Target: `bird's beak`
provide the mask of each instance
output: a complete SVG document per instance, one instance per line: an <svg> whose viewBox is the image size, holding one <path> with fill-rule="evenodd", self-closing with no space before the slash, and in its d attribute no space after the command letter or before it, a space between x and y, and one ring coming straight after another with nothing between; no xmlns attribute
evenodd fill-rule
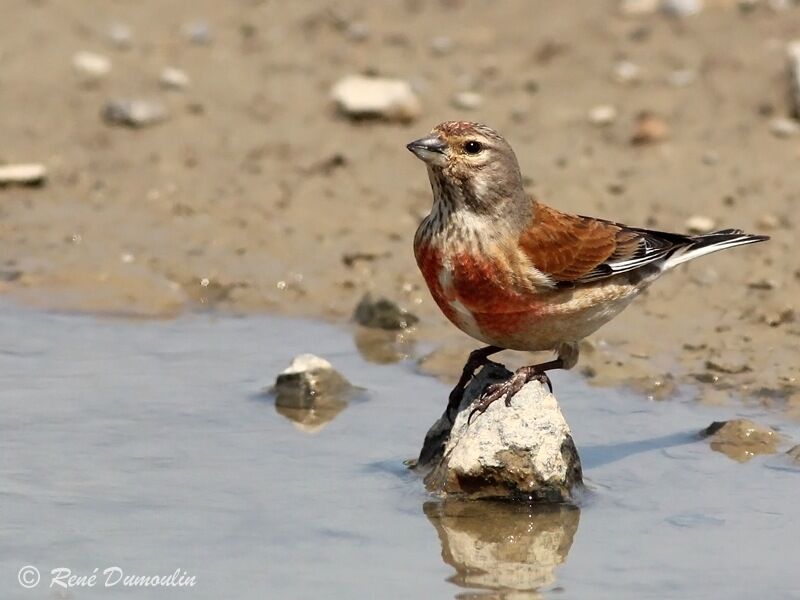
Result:
<svg viewBox="0 0 800 600"><path fill-rule="evenodd" d="M413 141L405 147L423 161L430 164L443 164L445 160L444 152L447 147L447 143L437 135L433 134L429 136Z"/></svg>

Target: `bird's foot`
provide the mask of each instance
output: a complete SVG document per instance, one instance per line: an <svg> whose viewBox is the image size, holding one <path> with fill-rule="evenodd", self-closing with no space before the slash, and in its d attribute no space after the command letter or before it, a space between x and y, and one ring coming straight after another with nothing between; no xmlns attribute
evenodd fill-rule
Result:
<svg viewBox="0 0 800 600"><path fill-rule="evenodd" d="M497 363L488 359L489 355L502 350L499 348L490 346L475 350L471 352L467 361L464 366L459 380L449 395L448 404L446 414L450 416L452 422L463 398L466 388L478 368L489 365L502 366Z"/></svg>
<svg viewBox="0 0 800 600"><path fill-rule="evenodd" d="M552 393L552 384L546 372L538 365L520 367L509 379L504 382L488 385L468 417L468 426L475 413L483 414L488 407L494 402L502 398L506 406L510 406L511 398L526 384L531 381L536 380L546 385Z"/></svg>

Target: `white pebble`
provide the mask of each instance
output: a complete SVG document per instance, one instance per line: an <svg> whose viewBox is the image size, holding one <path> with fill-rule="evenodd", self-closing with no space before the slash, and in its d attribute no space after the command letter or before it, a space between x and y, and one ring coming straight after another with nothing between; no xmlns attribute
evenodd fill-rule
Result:
<svg viewBox="0 0 800 600"><path fill-rule="evenodd" d="M184 89L190 85L190 79L186 73L179 69L171 67L167 67L162 70L159 80L159 82L164 88L178 90Z"/></svg>
<svg viewBox="0 0 800 600"><path fill-rule="evenodd" d="M436 54L443 55L448 53L452 50L454 45L452 39L446 36L436 36L431 41L431 48Z"/></svg>
<svg viewBox="0 0 800 600"><path fill-rule="evenodd" d="M481 95L475 92L468 91L464 91L455 95L453 99L453 103L455 107L467 110L474 110L480 107L483 103L483 99Z"/></svg>
<svg viewBox="0 0 800 600"><path fill-rule="evenodd" d="M714 230L716 225L714 220L710 217L702 215L692 215L685 223L686 227L691 233L700 234L708 233Z"/></svg>
<svg viewBox="0 0 800 600"><path fill-rule="evenodd" d="M613 66L613 76L614 80L620 83L629 84L634 83L639 81L641 76L641 67L630 61L620 61Z"/></svg>
<svg viewBox="0 0 800 600"><path fill-rule="evenodd" d="M341 111L348 116L356 118L367 117L379 117L391 120L409 121L418 117L421 112L421 105L418 98L407 81L355 75L350 75L340 80L332 87L331 96Z"/></svg>
<svg viewBox="0 0 800 600"><path fill-rule="evenodd" d="M800 132L800 124L797 122L791 119L781 117L770 120L770 130L776 137L783 138L787 138L795 135Z"/></svg>
<svg viewBox="0 0 800 600"><path fill-rule="evenodd" d="M618 6L618 10L622 15L629 16L640 16L654 13L658 8L659 0L621 0Z"/></svg>
<svg viewBox="0 0 800 600"><path fill-rule="evenodd" d="M0 166L0 185L13 184L33 185L38 184L44 181L46 177L46 169L44 165L36 163L18 164L4 165Z"/></svg>
<svg viewBox="0 0 800 600"><path fill-rule="evenodd" d="M116 99L108 102L105 106L103 110L102 116L108 123L133 127L142 127L156 123L166 118L167 114L166 108L160 102L137 99Z"/></svg>
<svg viewBox="0 0 800 600"><path fill-rule="evenodd" d="M72 64L76 71L92 78L101 78L107 75L111 70L111 63L110 59L100 54L85 51L81 51L74 54L72 58Z"/></svg>
<svg viewBox="0 0 800 600"><path fill-rule="evenodd" d="M132 44L132 32L129 26L122 23L113 23L109 26L108 33L109 39L114 46L120 49L128 49Z"/></svg>
<svg viewBox="0 0 800 600"><path fill-rule="evenodd" d="M687 68L685 69L679 69L671 72L668 77L669 84L675 87L686 87L693 83L697 78L697 71Z"/></svg>
<svg viewBox="0 0 800 600"><path fill-rule="evenodd" d="M661 9L666 13L672 16L679 17L685 17L692 16L701 12L704 7L704 0L662 0L661 5Z"/></svg>
<svg viewBox="0 0 800 600"><path fill-rule="evenodd" d="M617 109L612 105L598 105L589 110L588 118L591 123L598 126L606 126L612 124L617 119L618 113Z"/></svg>

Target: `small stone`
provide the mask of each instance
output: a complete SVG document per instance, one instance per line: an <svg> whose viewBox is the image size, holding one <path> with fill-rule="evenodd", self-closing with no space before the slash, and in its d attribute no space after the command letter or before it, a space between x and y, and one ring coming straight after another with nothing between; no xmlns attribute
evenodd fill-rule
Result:
<svg viewBox="0 0 800 600"><path fill-rule="evenodd" d="M394 302L386 298L375 298L368 292L363 297L357 306L354 313L354 320L365 327L393 330L405 329L414 325L419 321L418 317L401 308Z"/></svg>
<svg viewBox="0 0 800 600"><path fill-rule="evenodd" d="M351 118L379 118L390 120L407 122L418 118L421 113L421 105L418 98L407 81L402 80L352 75L339 80L333 87L331 91L332 98L342 113Z"/></svg>
<svg viewBox="0 0 800 600"><path fill-rule="evenodd" d="M758 219L757 223L758 227L764 230L772 230L777 229L780 225L780 220L777 216L768 213L763 215Z"/></svg>
<svg viewBox="0 0 800 600"><path fill-rule="evenodd" d="M127 49L131 47L133 35L130 27L123 23L116 22L110 25L108 31L108 37L113 46L119 49Z"/></svg>
<svg viewBox="0 0 800 600"><path fill-rule="evenodd" d="M766 291L773 290L779 287L777 282L774 280L766 278L761 278L748 282L748 287L752 289L758 290L762 290Z"/></svg>
<svg viewBox="0 0 800 600"><path fill-rule="evenodd" d="M184 25L183 30L184 34L191 43L198 45L207 45L212 42L213 38L210 26L207 22L200 20L195 20Z"/></svg>
<svg viewBox="0 0 800 600"><path fill-rule="evenodd" d="M715 229L716 225L715 221L710 217L703 215L694 215L689 217L685 223L686 227L690 233L701 234L709 233Z"/></svg>
<svg viewBox="0 0 800 600"><path fill-rule="evenodd" d="M638 115L635 125L634 132L630 140L632 145L645 145L658 143L663 141L669 137L669 129L665 121L653 113L647 112L643 112Z"/></svg>
<svg viewBox="0 0 800 600"><path fill-rule="evenodd" d="M23 164L0 165L0 186L12 184L23 185L41 185L46 179L47 174L45 165L35 163Z"/></svg>
<svg viewBox="0 0 800 600"><path fill-rule="evenodd" d="M74 54L72 58L72 64L76 71L87 77L97 79L104 77L110 73L112 65L110 59L100 54L85 51L81 51Z"/></svg>
<svg viewBox="0 0 800 600"><path fill-rule="evenodd" d="M800 466L800 444L798 444L789 449L786 453L791 462L796 465Z"/></svg>
<svg viewBox="0 0 800 600"><path fill-rule="evenodd" d="M732 459L742 463L748 461L757 455L770 454L776 454L780 438L777 432L770 428L747 419L735 419L727 421L715 422L701 432L702 437L710 438L710 445L713 450L720 452Z"/></svg>
<svg viewBox="0 0 800 600"><path fill-rule="evenodd" d="M312 354L301 354L294 358L289 367L279 374L273 389L276 396L276 405L287 408L308 409L328 403L334 403L341 402L342 396L352 391L352 387L346 379L334 369L330 362Z"/></svg>
<svg viewBox="0 0 800 600"><path fill-rule="evenodd" d="M167 111L163 104L157 101L137 99L116 99L108 101L102 112L103 119L110 124L139 128L154 124L163 120L167 117Z"/></svg>
<svg viewBox="0 0 800 600"><path fill-rule="evenodd" d="M454 44L451 38L447 36L435 36L431 41L431 48L434 53L438 55L443 55L447 54L451 52L454 46Z"/></svg>
<svg viewBox="0 0 800 600"><path fill-rule="evenodd" d="M619 83L627 84L631 84L639 82L641 77L641 67L630 61L620 61L615 64L613 68L613 79Z"/></svg>
<svg viewBox="0 0 800 600"><path fill-rule="evenodd" d="M468 91L464 91L455 95L453 99L453 104L456 108L460 108L466 110L474 110L480 107L483 103L483 99L481 95L475 92Z"/></svg>
<svg viewBox="0 0 800 600"><path fill-rule="evenodd" d="M345 29L345 35L349 41L358 43L365 41L370 37L371 31L368 24L361 21L357 21L348 24Z"/></svg>
<svg viewBox="0 0 800 600"><path fill-rule="evenodd" d="M672 71L667 78L668 83L674 87L686 87L692 84L697 78L697 73L695 70L686 68L687 69L680 69Z"/></svg>
<svg viewBox="0 0 800 600"><path fill-rule="evenodd" d="M661 0L661 10L671 16L683 18L695 15L701 12L704 7L704 0Z"/></svg>
<svg viewBox="0 0 800 600"><path fill-rule="evenodd" d="M582 471L579 457L568 426L553 395L539 381L531 381L513 396L508 406L501 400L490 405L483 414L477 414L468 422L474 403L489 384L508 380L513 375L500 365L490 365L483 368L469 385L456 415L444 414L429 430L417 465L433 468L424 479L428 490L439 495L472 498L508 498L540 503L560 503L572 500L573 489L582 484Z"/></svg>
<svg viewBox="0 0 800 600"><path fill-rule="evenodd" d="M715 151L705 151L701 159L704 164L710 166L716 165L719 161L720 158L718 153Z"/></svg>
<svg viewBox="0 0 800 600"><path fill-rule="evenodd" d="M190 83L190 79L186 73L178 68L167 67L162 70L159 80L161 86L168 89L178 90L182 90L188 87Z"/></svg>
<svg viewBox="0 0 800 600"><path fill-rule="evenodd" d="M779 138L786 138L794 136L800 133L800 123L788 118L778 117L770 121L770 130L772 134Z"/></svg>
<svg viewBox="0 0 800 600"><path fill-rule="evenodd" d="M625 16L641 16L655 13L659 5L659 0L622 0L619 2L618 9L619 13Z"/></svg>
<svg viewBox="0 0 800 600"><path fill-rule="evenodd" d="M747 372L751 370L750 366L743 357L733 354L723 354L723 355L710 358L706 361L705 365L707 369L720 373L729 374L739 374Z"/></svg>
<svg viewBox="0 0 800 600"><path fill-rule="evenodd" d="M617 108L612 105L598 105L592 108L591 108L588 114L588 118L591 124L601 127L607 126L616 121L618 114Z"/></svg>

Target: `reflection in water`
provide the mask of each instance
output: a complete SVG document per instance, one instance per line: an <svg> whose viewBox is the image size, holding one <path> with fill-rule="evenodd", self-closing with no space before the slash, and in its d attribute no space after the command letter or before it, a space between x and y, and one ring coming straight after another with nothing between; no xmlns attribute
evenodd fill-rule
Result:
<svg viewBox="0 0 800 600"><path fill-rule="evenodd" d="M446 500L426 502L423 506L424 512L436 529L442 546L442 559L457 571L450 581L466 589L494 591L499 598L525 597L539 598L538 590L555 582L555 568L565 561L578 528L580 511L577 507L568 505L535 506L510 502ZM530 592L523 596L517 595L521 592Z"/></svg>
<svg viewBox="0 0 800 600"><path fill-rule="evenodd" d="M361 356L369 362L377 364L387 364L399 362L411 356L415 344L407 330L395 331L362 327L358 327L355 332L354 339L357 348Z"/></svg>
<svg viewBox="0 0 800 600"><path fill-rule="evenodd" d="M321 430L347 407L347 401L343 400L328 400L325 404L317 407L309 408L294 408L282 406L278 404L274 405L277 412L293 422L296 428L306 433L316 433Z"/></svg>

